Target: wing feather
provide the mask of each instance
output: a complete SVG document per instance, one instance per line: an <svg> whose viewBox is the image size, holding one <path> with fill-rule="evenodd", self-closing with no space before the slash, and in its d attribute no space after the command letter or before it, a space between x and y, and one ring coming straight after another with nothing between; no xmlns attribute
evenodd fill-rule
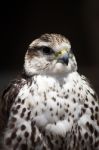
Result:
<svg viewBox="0 0 99 150"><path fill-rule="evenodd" d="M0 134L2 130L3 129L4 129L7 123L9 117L10 109L15 99L23 85L26 84L26 80L22 78L20 79L16 79L11 82L4 90L1 94L0 99Z"/></svg>

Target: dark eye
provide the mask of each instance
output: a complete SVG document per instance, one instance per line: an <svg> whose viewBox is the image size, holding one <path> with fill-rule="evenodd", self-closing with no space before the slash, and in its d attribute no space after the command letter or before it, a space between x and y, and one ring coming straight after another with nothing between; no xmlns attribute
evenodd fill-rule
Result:
<svg viewBox="0 0 99 150"><path fill-rule="evenodd" d="M49 55L53 53L53 50L51 48L47 47L43 47L42 50L44 54Z"/></svg>

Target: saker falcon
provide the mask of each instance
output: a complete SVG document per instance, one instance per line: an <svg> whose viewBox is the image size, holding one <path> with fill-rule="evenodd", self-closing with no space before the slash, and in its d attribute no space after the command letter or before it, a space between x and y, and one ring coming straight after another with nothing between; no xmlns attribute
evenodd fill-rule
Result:
<svg viewBox="0 0 99 150"><path fill-rule="evenodd" d="M0 105L0 123L1 147L0 149L5 150L99 150L99 100L94 90L93 90L85 77L77 72L77 63L74 55L71 49L71 45L69 41L64 36L57 34L44 34L39 38L35 40L30 44L25 56L24 71L21 76L10 83L1 96Z"/></svg>

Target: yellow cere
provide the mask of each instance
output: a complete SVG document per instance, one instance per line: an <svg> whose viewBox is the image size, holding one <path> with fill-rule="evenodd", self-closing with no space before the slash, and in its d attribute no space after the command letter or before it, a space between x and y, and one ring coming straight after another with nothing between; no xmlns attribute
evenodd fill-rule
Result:
<svg viewBox="0 0 99 150"><path fill-rule="evenodd" d="M56 58L65 54L66 53L66 49L63 49L55 53L55 58Z"/></svg>

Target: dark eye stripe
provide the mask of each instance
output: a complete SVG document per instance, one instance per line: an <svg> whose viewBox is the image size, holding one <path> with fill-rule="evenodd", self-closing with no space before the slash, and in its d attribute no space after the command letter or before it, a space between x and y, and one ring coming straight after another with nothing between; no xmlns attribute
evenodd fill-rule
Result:
<svg viewBox="0 0 99 150"><path fill-rule="evenodd" d="M29 47L28 50L31 51L36 51L41 49L41 47L36 46L34 47Z"/></svg>
<svg viewBox="0 0 99 150"><path fill-rule="evenodd" d="M49 48L51 47L43 46L38 46L34 47L29 47L28 50L31 51L40 51L44 53L42 54L49 55L50 55L54 53L53 49Z"/></svg>

